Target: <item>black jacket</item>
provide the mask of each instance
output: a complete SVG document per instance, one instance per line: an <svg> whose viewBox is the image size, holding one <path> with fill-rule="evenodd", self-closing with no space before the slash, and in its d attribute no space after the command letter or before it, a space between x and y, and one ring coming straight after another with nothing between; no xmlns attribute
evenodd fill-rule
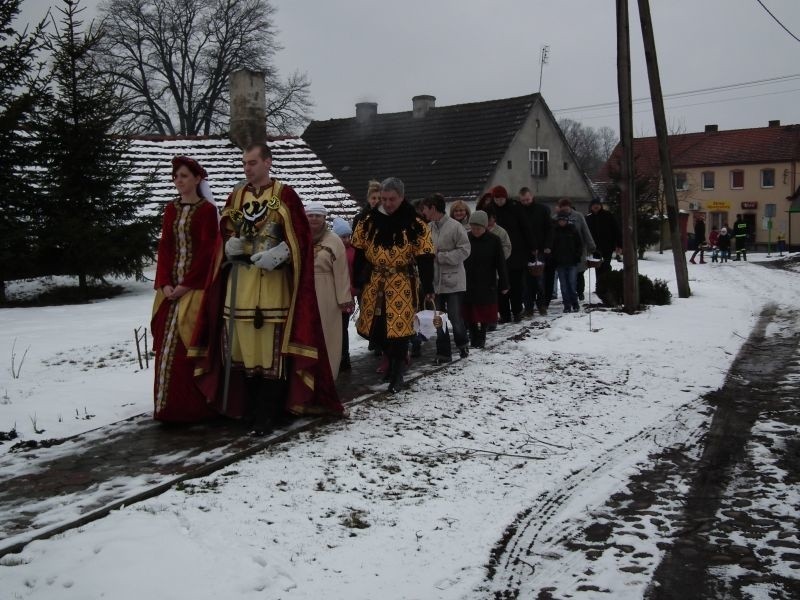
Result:
<svg viewBox="0 0 800 600"><path fill-rule="evenodd" d="M706 242L706 228L704 220L699 219L694 222L694 240L698 247Z"/></svg>
<svg viewBox="0 0 800 600"><path fill-rule="evenodd" d="M590 212L585 218L588 227L598 249L601 254L607 256L611 255L616 248L621 248L622 244L621 231L616 219L610 211L601 208L597 213Z"/></svg>
<svg viewBox="0 0 800 600"><path fill-rule="evenodd" d="M532 234L532 249L542 252L546 248L550 248L552 243L552 221L549 208L535 201L527 206L520 204L522 211L525 216Z"/></svg>
<svg viewBox="0 0 800 600"><path fill-rule="evenodd" d="M581 262L583 248L583 244L580 236L575 226L569 223L563 226L557 223L554 227L553 236L553 242L551 253L553 263L556 267L575 266Z"/></svg>
<svg viewBox="0 0 800 600"><path fill-rule="evenodd" d="M511 254L507 260L508 269L520 269L526 266L534 246L532 234L529 223L520 205L511 199L507 199L506 203L501 207L495 205L496 217L497 224L504 228L509 235L512 247Z"/></svg>
<svg viewBox="0 0 800 600"><path fill-rule="evenodd" d="M465 297L466 302L474 304L489 304L497 302L497 296L498 290L508 289L508 276L501 242L497 236L487 231L481 236L476 238L470 231L468 235L471 247L471 253L464 263L467 281Z"/></svg>

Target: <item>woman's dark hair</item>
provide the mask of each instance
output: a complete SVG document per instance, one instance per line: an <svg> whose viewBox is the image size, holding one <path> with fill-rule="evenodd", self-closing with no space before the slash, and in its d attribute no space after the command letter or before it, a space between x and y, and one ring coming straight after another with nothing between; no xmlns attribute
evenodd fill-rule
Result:
<svg viewBox="0 0 800 600"><path fill-rule="evenodd" d="M440 193L436 193L422 200L422 205L428 208L434 208L440 213L445 213L445 199Z"/></svg>
<svg viewBox="0 0 800 600"><path fill-rule="evenodd" d="M208 176L206 170L195 160L186 156L175 156L172 160L172 179L174 180L180 167L185 166L193 175L202 179L207 179Z"/></svg>

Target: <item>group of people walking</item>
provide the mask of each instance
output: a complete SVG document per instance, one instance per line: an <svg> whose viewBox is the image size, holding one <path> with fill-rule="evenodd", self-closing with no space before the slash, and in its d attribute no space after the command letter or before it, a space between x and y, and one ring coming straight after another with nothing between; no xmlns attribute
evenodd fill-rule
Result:
<svg viewBox="0 0 800 600"><path fill-rule="evenodd" d="M690 258L690 263L697 264L696 257L700 254L699 264L706 264L705 255L707 251L711 252L712 263L727 262L731 257L731 245L735 243L735 257L731 260L738 261L747 261L747 250L748 224L739 213L732 229L728 227L727 223L719 229L713 228L706 239L706 230L705 217L702 213L697 215L694 224L694 235L695 249Z"/></svg>
<svg viewBox="0 0 800 600"><path fill-rule="evenodd" d="M448 362L452 357L449 332L461 358L484 346L487 332L499 322L520 321L525 315L546 314L558 276L566 313L578 310L587 255L605 258L601 269L610 269L611 254L621 246L619 229L613 217L596 201L585 218L562 198L555 216L524 187L513 200L503 186L496 186L480 200L474 213L460 200L447 208L443 196L435 194L414 205L406 200L403 182L395 177L369 184L366 206L350 223L337 217L329 228L326 206L318 202L303 203L291 187L271 177L271 152L265 144L254 144L243 153L244 182L233 189L218 215L202 165L187 156L172 159L172 176L179 196L166 207L158 253L152 326L156 359L154 418L164 421L194 421L220 414L248 420L255 435L263 435L287 415L344 413L334 385L339 371L350 369L348 327L358 301L357 331L383 359L383 372L390 392L402 389L418 312L428 305L446 317L447 327L437 331L436 362Z"/></svg>

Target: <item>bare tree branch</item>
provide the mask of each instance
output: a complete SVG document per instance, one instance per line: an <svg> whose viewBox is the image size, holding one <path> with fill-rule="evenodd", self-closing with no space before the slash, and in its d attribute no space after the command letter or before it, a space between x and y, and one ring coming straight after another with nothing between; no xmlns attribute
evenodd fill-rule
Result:
<svg viewBox="0 0 800 600"><path fill-rule="evenodd" d="M122 92L131 103L130 120L138 124L140 130L176 135L208 134L226 129L229 121L229 75L239 67L265 71L269 100L268 126L280 134L305 125L310 108L310 82L305 74L295 73L285 81L280 81L273 65L274 54L281 49L274 24L275 9L269 0L105 0L100 9L108 35L102 59L105 70L118 76Z"/></svg>

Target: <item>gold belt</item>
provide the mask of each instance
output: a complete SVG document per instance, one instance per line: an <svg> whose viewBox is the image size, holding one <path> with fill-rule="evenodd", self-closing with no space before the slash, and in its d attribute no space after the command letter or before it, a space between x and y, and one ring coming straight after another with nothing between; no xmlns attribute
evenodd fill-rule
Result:
<svg viewBox="0 0 800 600"><path fill-rule="evenodd" d="M373 272L381 276L399 274L404 274L413 275L413 265L409 264L396 267L374 266L373 268Z"/></svg>

